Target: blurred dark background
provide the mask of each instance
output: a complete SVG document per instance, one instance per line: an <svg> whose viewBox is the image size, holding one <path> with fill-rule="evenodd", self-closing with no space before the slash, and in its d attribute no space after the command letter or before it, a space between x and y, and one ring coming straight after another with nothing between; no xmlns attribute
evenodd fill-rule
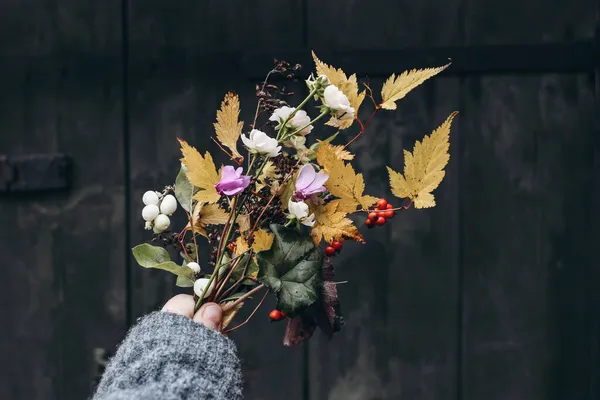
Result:
<svg viewBox="0 0 600 400"><path fill-rule="evenodd" d="M105 360L137 317L159 307L175 292L171 276L138 268L128 249L149 238L140 216L142 192L172 183L178 168L178 135L200 148L216 151L210 140L215 112L226 90L233 89L241 94L243 119L250 121L254 110L254 86L270 68L273 56L304 65L304 77L311 73L310 48L323 60L368 79L377 90L388 75L409 68L441 65L451 58L453 67L401 99L397 112L380 113L366 135L352 148L372 194L388 197L385 166L402 169L402 151L440 124L455 109L461 113L453 129L449 173L436 194L437 208L405 211L384 228L366 232L367 246L348 245L337 262L339 279L350 282L340 287L342 308L348 320L345 330L330 342L317 334L306 346L282 347L283 324L268 324L266 310L234 336L244 360L247 399L330 400L412 399L419 400L600 400L599 190L600 156L600 48L598 0L487 0L357 1L279 0L248 1L6 0L0 1L0 307L0 399L81 399L89 395Z"/></svg>

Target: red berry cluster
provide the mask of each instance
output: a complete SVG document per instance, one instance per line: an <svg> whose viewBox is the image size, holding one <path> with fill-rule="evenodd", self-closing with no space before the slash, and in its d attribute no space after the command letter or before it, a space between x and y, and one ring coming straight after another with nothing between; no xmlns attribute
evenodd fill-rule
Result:
<svg viewBox="0 0 600 400"><path fill-rule="evenodd" d="M284 319L288 317L287 316L284 312L282 312L276 309L275 309L270 312L269 316L272 321L279 321Z"/></svg>
<svg viewBox="0 0 600 400"><path fill-rule="evenodd" d="M329 247L328 245L325 249L325 254L329 257L333 256L337 253L335 252L340 252L343 247L343 243L340 241L333 241Z"/></svg>
<svg viewBox="0 0 600 400"><path fill-rule="evenodd" d="M369 212L367 219L364 223L370 228L371 228L377 225L382 227L386 222L387 220L393 218L395 214L394 207L382 198L377 201L377 206L374 211Z"/></svg>

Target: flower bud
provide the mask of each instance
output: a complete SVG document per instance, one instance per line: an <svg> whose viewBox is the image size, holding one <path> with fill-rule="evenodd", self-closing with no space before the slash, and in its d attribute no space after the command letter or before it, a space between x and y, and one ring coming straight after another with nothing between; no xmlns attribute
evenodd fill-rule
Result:
<svg viewBox="0 0 600 400"><path fill-rule="evenodd" d="M205 278L201 278L197 280L196 280L194 284L194 292L198 297L202 296L204 290L210 280L211 279ZM211 293L214 287L214 281L213 281L209 289L207 290L206 295L207 296Z"/></svg>
<svg viewBox="0 0 600 400"><path fill-rule="evenodd" d="M199 274L201 272L201 268L199 264L195 262L190 262L186 264L195 274Z"/></svg>
<svg viewBox="0 0 600 400"><path fill-rule="evenodd" d="M162 200L160 204L160 212L163 214L167 215L171 215L176 211L177 207L177 203L176 199L172 194L171 196L170 194L165 196Z"/></svg>
<svg viewBox="0 0 600 400"><path fill-rule="evenodd" d="M145 221L150 222L154 220L159 214L159 209L156 205L152 204L145 206L142 211L142 216Z"/></svg>
<svg viewBox="0 0 600 400"><path fill-rule="evenodd" d="M148 191L144 193L142 200L145 205L153 205L158 206L159 202L159 199L158 194L154 191Z"/></svg>
<svg viewBox="0 0 600 400"><path fill-rule="evenodd" d="M156 233L160 233L166 230L170 225L170 220L168 216L163 214L160 214L155 218L154 223L154 232Z"/></svg>

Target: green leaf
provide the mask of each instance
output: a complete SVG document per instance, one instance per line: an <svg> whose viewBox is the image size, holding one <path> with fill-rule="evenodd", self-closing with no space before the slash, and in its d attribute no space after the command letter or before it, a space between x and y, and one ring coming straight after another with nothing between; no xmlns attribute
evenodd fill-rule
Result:
<svg viewBox="0 0 600 400"><path fill-rule="evenodd" d="M183 276L178 276L176 282L176 286L181 287L192 287L194 286L194 282L193 280Z"/></svg>
<svg viewBox="0 0 600 400"><path fill-rule="evenodd" d="M236 269L232 273L230 279L233 283L237 282L242 276L246 262L248 262L248 266L246 270L245 276L252 276L256 277L258 272L259 267L254 258L248 261L248 257L250 257L250 254L244 254L236 266ZM240 284L251 286L255 285L257 283L251 279L244 279Z"/></svg>
<svg viewBox="0 0 600 400"><path fill-rule="evenodd" d="M270 250L257 253L259 264L259 280L276 293L278 300L277 308L291 316L298 315L317 300L321 291L323 258L322 252L316 247L310 236L302 235L295 230L286 228L280 225L272 224L271 229L275 235L273 244Z"/></svg>
<svg viewBox="0 0 600 400"><path fill-rule="evenodd" d="M194 273L188 266L181 266L171 261L168 253L163 247L154 246L144 243L133 248L132 252L139 265L145 268L150 268L161 269L172 273L178 276L182 276L191 280L194 278Z"/></svg>
<svg viewBox="0 0 600 400"><path fill-rule="evenodd" d="M182 164L179 172L176 178L174 192L175 190L175 196L183 209L189 213L192 213L193 208L192 205L192 199L195 189L189 180L186 174L188 171L186 167Z"/></svg>

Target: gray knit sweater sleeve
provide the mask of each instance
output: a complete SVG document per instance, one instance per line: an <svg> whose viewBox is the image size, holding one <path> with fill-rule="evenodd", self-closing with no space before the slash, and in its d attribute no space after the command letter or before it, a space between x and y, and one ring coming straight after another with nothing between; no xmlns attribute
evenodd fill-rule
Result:
<svg viewBox="0 0 600 400"><path fill-rule="evenodd" d="M242 381L240 364L234 343L229 339L183 316L166 312L155 312L144 317L132 328L107 367L93 399L98 400L162 399L166 400L185 399L235 400L242 399Z"/></svg>

